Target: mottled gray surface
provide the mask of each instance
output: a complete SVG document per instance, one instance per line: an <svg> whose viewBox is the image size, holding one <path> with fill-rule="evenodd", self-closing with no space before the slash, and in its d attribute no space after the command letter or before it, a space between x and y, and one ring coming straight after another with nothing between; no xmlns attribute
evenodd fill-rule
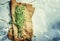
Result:
<svg viewBox="0 0 60 41"><path fill-rule="evenodd" d="M34 1L30 4L33 4L35 8L35 10L34 14L32 18L33 24L34 36L32 40L33 41L60 41L60 0L33 0L35 1L31 0ZM4 5L2 5L0 4L0 18L1 18L7 21L8 22L10 20L9 15L10 14L8 9L6 8L9 8L8 3ZM28 3L32 1L30 0L31 1L28 0L24 1L26 0L22 1L24 0L17 0L23 2L27 2ZM0 3L2 3L6 2L7 1L1 0L0 1ZM4 40L6 38L2 38L0 41ZM5 41L8 41L7 37ZM5 37L6 37L6 36L5 35Z"/></svg>
<svg viewBox="0 0 60 41"><path fill-rule="evenodd" d="M32 18L33 21L34 29L34 35L36 35L36 41L60 41L60 0L37 0L34 2L33 3L36 8L35 7L35 12L33 16L33 20Z"/></svg>

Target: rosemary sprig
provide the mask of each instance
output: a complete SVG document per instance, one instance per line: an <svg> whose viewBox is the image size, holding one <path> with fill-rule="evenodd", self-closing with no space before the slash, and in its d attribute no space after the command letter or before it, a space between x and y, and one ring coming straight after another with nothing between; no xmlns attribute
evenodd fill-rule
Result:
<svg viewBox="0 0 60 41"><path fill-rule="evenodd" d="M25 19L24 16L24 5L19 6L17 5L16 5L14 17L15 17L15 22L12 21L12 20L8 23L13 24L15 24L17 26L18 30L18 36L21 37L22 33L22 27L24 24Z"/></svg>

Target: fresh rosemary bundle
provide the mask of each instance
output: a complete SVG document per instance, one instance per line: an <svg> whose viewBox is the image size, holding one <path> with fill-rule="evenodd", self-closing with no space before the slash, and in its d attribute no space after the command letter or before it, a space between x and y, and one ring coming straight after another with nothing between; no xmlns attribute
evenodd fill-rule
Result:
<svg viewBox="0 0 60 41"><path fill-rule="evenodd" d="M19 6L17 5L16 4L15 11L15 15L14 13L15 21L14 23L12 20L8 23L13 24L15 24L17 26L18 30L18 37L21 37L22 33L22 28L24 24L25 19L24 16L24 5Z"/></svg>
<svg viewBox="0 0 60 41"><path fill-rule="evenodd" d="M21 37L22 33L22 27L24 24L24 19L25 21L24 16L24 5L21 5L19 8L18 4L15 9L15 21L16 25L18 28L18 36Z"/></svg>

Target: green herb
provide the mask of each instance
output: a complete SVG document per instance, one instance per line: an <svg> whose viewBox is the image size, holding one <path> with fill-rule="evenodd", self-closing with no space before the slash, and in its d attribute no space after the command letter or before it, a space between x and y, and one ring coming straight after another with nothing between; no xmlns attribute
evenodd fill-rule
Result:
<svg viewBox="0 0 60 41"><path fill-rule="evenodd" d="M17 26L18 30L18 36L21 37L22 33L22 27L24 24L25 19L24 18L24 5L21 5L20 7L17 5L16 5L14 17L15 17L15 22L12 21L12 20L8 23L11 24L15 24Z"/></svg>
<svg viewBox="0 0 60 41"><path fill-rule="evenodd" d="M24 5L21 5L19 8L18 4L15 9L15 13L14 18L15 16L15 23L17 24L15 24L18 28L18 36L21 37L22 33L22 27L24 24L25 19L24 18L24 11L23 13L24 9Z"/></svg>

